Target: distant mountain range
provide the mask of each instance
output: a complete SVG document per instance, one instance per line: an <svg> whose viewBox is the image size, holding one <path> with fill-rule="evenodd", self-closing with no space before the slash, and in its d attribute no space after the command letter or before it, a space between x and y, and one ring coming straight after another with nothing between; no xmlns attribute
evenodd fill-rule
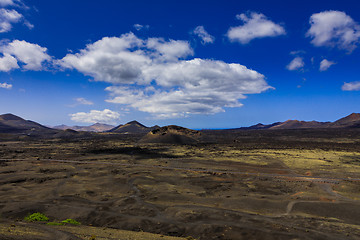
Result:
<svg viewBox="0 0 360 240"><path fill-rule="evenodd" d="M60 125L52 127L52 128L61 130L72 129L70 130L81 131L98 132L103 132L108 131L114 128L114 126L112 125L97 123L94 124L89 126L74 126Z"/></svg>
<svg viewBox="0 0 360 240"><path fill-rule="evenodd" d="M288 120L284 122L278 122L266 125L260 123L249 127L244 127L233 129L234 130L251 130L270 129L274 130L279 129L308 129L331 128L360 128L360 113L353 113L349 115L334 122L328 122L308 121Z"/></svg>
<svg viewBox="0 0 360 240"><path fill-rule="evenodd" d="M97 123L90 126L73 126L61 125L53 127L53 128L63 130L69 129L77 131L81 131L100 132L109 132L127 134L137 134L146 133L154 129L159 128L159 126L148 127L136 121L132 121L123 125L121 124L115 127L115 126L105 124Z"/></svg>
<svg viewBox="0 0 360 240"><path fill-rule="evenodd" d="M115 127L110 125L97 123L93 125L85 127L81 126L75 126L71 127L62 125L51 128L47 127L35 122L21 118L12 114L4 114L0 116L0 133L33 136L48 136L59 137L63 136L70 137L75 134L79 135L90 134L85 132L104 132L126 134L146 134L154 130L161 129L152 133L156 135L147 136L152 141L160 134L172 136L176 131L176 135L180 131L183 136L183 130L179 130L181 127L168 126L168 128L161 128L157 126L148 127L136 121L132 121L123 125L120 125ZM260 123L249 127L236 128L230 130L255 130L268 129L272 130L283 129L321 129L350 128L360 128L360 113L353 113L334 122L301 121L295 120L288 120L284 122L278 122L266 125Z"/></svg>

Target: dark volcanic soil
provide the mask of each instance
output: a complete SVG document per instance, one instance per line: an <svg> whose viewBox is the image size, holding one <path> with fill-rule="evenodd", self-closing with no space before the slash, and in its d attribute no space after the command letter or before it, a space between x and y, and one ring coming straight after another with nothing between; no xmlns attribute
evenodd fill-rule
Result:
<svg viewBox="0 0 360 240"><path fill-rule="evenodd" d="M303 131L300 136L253 132L230 134L234 138L220 143L203 143L192 145L136 144L139 136L122 139L114 137L101 139L97 138L67 141L60 140L4 141L0 142L0 218L2 222L30 228L36 226L64 239L90 239L69 232L65 229L57 230L43 224L27 223L22 220L30 213L41 212L48 216L52 222L69 218L76 219L83 224L78 231L87 224L102 229L117 229L149 232L170 236L186 237L190 236L200 239L360 239L360 233L360 174L359 153L357 147L360 141L357 135L322 138L319 132L314 135ZM0 223L0 239L46 239L46 237L15 236L2 229Z"/></svg>

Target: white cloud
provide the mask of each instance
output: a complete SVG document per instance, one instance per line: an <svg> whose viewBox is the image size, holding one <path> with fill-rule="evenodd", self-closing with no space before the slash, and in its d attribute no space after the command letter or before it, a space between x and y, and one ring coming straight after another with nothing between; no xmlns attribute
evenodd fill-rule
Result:
<svg viewBox="0 0 360 240"><path fill-rule="evenodd" d="M27 70L31 70L38 71L43 69L43 63L46 61L50 61L51 57L46 53L47 49L36 44L29 43L25 41L14 40L13 42L8 43L1 46L1 52L5 53L3 55L8 54L13 56L19 61L24 63L25 65L22 67Z"/></svg>
<svg viewBox="0 0 360 240"><path fill-rule="evenodd" d="M209 43L213 43L215 41L215 37L214 37L207 32L204 28L203 26L198 26L194 29L193 33L198 36L201 40L201 43L204 45Z"/></svg>
<svg viewBox="0 0 360 240"><path fill-rule="evenodd" d="M10 31L12 27L12 24L15 23L19 22L23 17L22 15L15 10L9 10L1 8L0 11L0 33L2 33Z"/></svg>
<svg viewBox="0 0 360 240"><path fill-rule="evenodd" d="M12 71L10 70L15 69L19 68L16 58L6 53L5 53L3 57L0 58L0 71L7 72Z"/></svg>
<svg viewBox="0 0 360 240"><path fill-rule="evenodd" d="M232 27L228 30L227 35L230 40L239 42L242 44L246 44L254 39L259 38L280 36L281 35L285 35L286 33L285 29L280 25L273 22L267 18L264 14L260 13L251 12L248 14L241 14L237 15L238 19L243 21L244 23L242 26Z"/></svg>
<svg viewBox="0 0 360 240"><path fill-rule="evenodd" d="M186 61L181 61L176 63L162 64L153 67L150 78L156 79L157 84L166 88L145 88L144 90L128 87L119 87L113 86L106 89L111 92L113 98L106 100L109 102L129 105L132 107L141 111L150 113L158 118L166 118L183 117L192 114L212 114L224 111L224 107L239 107L243 105L237 100L245 98L244 94L250 94L259 93L271 88L264 80L264 76L239 64L228 64L220 61L197 59Z"/></svg>
<svg viewBox="0 0 360 240"><path fill-rule="evenodd" d="M136 89L131 89L127 88L123 89L114 87L106 89L110 91L112 90L117 92L118 95L123 90L123 95L107 100L108 102L124 104L128 104L132 107L144 112L150 113L157 118L172 118L185 117L191 114L212 114L224 111L223 106L229 102L228 98L234 98L234 96L220 96L222 93L206 92L200 92L190 91L185 89L181 90L167 91L160 91L153 93L150 95L146 95L142 92ZM239 107L243 105L237 101L237 99L244 96L236 96L235 104L233 106ZM130 102L130 99L135 100Z"/></svg>
<svg viewBox="0 0 360 240"><path fill-rule="evenodd" d="M83 112L73 113L75 114L70 114L71 120L76 121L74 122L93 123L103 123L114 124L119 120L120 116L120 114L116 112L112 111L108 109L104 109L103 111L95 110L91 110L91 111L87 113Z"/></svg>
<svg viewBox="0 0 360 240"><path fill-rule="evenodd" d="M34 28L34 25L28 21L26 19L24 22L25 27L26 25L30 30Z"/></svg>
<svg viewBox="0 0 360 240"><path fill-rule="evenodd" d="M304 66L305 64L302 57L296 57L285 67L289 70L292 71L297 70L301 70Z"/></svg>
<svg viewBox="0 0 360 240"><path fill-rule="evenodd" d="M130 84L143 81L152 81L144 78L144 73L153 62L175 61L179 58L183 58L194 53L187 41L179 41L171 40L167 42L160 38L150 38L145 41L138 38L132 33L124 34L119 37L106 37L94 43L89 45L79 53L66 55L58 64L66 68L72 68L92 77L97 81L103 81L118 84Z"/></svg>
<svg viewBox="0 0 360 240"><path fill-rule="evenodd" d="M194 53L192 49L187 41L177 40L171 40L167 42L164 39L160 38L148 38L146 46L147 48L155 50L156 57L162 60L168 61L173 60L177 60L180 58L185 58L185 57L193 55Z"/></svg>
<svg viewBox="0 0 360 240"><path fill-rule="evenodd" d="M78 105L92 105L95 104L91 101L87 100L84 98L76 98L75 100Z"/></svg>
<svg viewBox="0 0 360 240"><path fill-rule="evenodd" d="M111 97L106 101L130 106L141 111L150 113L156 117L178 117L193 114L210 114L224 111L224 107L238 107L242 105L238 100L245 98L244 94L252 94L259 93L271 88L266 82L263 75L240 64L229 64L225 62L198 58L187 60L182 59L194 54L187 41L166 40L158 38L140 39L130 32L117 38L104 38L92 44L87 45L86 48L75 54L68 54L58 63L66 68L73 68L99 81L109 82L116 85L106 88Z"/></svg>
<svg viewBox="0 0 360 240"><path fill-rule="evenodd" d="M24 6L24 5L21 0L0 0L0 5L1 7L12 6Z"/></svg>
<svg viewBox="0 0 360 240"><path fill-rule="evenodd" d="M345 91L360 91L360 81L353 81L355 82L351 82L347 83L345 82L342 87L342 90Z"/></svg>
<svg viewBox="0 0 360 240"><path fill-rule="evenodd" d="M9 89L10 89L14 86L12 84L2 83L0 83L0 88Z"/></svg>
<svg viewBox="0 0 360 240"><path fill-rule="evenodd" d="M325 71L329 69L332 65L336 64L335 62L327 60L328 59L324 59L320 62L320 66L319 70L321 71Z"/></svg>
<svg viewBox="0 0 360 240"><path fill-rule="evenodd" d="M359 41L360 35L360 25L356 22L349 16L345 13L340 11L326 11L318 13L312 15L309 22L311 26L306 35L307 36L312 38L311 43L316 46L324 46L337 47L340 49L345 49L350 52L354 50Z"/></svg>
<svg viewBox="0 0 360 240"><path fill-rule="evenodd" d="M307 52L303 50L294 50L296 51L292 51L291 50L290 55L295 55L295 56L304 54Z"/></svg>
<svg viewBox="0 0 360 240"><path fill-rule="evenodd" d="M13 0L0 0L0 5L1 7L14 5L14 4Z"/></svg>
<svg viewBox="0 0 360 240"><path fill-rule="evenodd" d="M62 67L75 69L84 74L93 78L97 81L102 81L119 84L121 83L126 84L131 84L141 77L141 67L147 65L151 60L146 56L144 54L140 47L144 45L143 41L139 39L133 34L129 33L130 34L125 34L120 37L106 37L92 44L87 45L86 48L75 54L67 54L59 63Z"/></svg>
<svg viewBox="0 0 360 240"><path fill-rule="evenodd" d="M142 30L143 29L149 29L149 25L134 24L133 27L138 31Z"/></svg>
<svg viewBox="0 0 360 240"><path fill-rule="evenodd" d="M67 106L69 107L76 107L80 105L91 105L95 104L93 102L81 97L79 98L75 98L74 101L75 99L75 103L70 105Z"/></svg>

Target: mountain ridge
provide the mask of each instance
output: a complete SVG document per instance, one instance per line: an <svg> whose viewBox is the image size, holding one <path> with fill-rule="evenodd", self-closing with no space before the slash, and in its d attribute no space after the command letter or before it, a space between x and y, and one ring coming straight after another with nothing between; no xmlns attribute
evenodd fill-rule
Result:
<svg viewBox="0 0 360 240"><path fill-rule="evenodd" d="M333 122L329 122L309 121L291 120L287 120L283 122L277 122L270 124L265 124L259 123L248 127L234 128L230 130L256 130L267 129L271 130L282 129L308 129L331 128L356 128L360 127L360 113L352 113L349 115L344 117L337 120Z"/></svg>
<svg viewBox="0 0 360 240"><path fill-rule="evenodd" d="M81 131L98 132L105 132L115 127L112 125L105 124L99 123L95 123L95 124L88 126L68 126L63 124L61 125L53 126L52 128L61 130L72 129L70 130Z"/></svg>
<svg viewBox="0 0 360 240"><path fill-rule="evenodd" d="M9 133L26 134L28 135L41 132L46 133L56 133L61 130L71 129L77 131L107 132L111 133L132 134L145 134L160 127L156 125L151 127L148 127L135 120L129 122L123 125L121 124L115 127L110 125L97 123L90 126L75 126L71 127L64 125L55 126L53 129L33 121L24 119L11 113L7 113L0 115L0 133ZM317 129L321 128L325 129L342 128L360 128L360 113L351 113L351 114L332 122L305 121L293 120L289 120L282 122L277 122L270 124L264 124L260 123L247 127L233 128L227 130L256 130L267 129L271 130L284 129Z"/></svg>
<svg viewBox="0 0 360 240"><path fill-rule="evenodd" d="M0 133L14 133L19 134L32 135L42 133L55 133L59 130L52 129L36 122L30 120L26 120L20 117L13 114L8 113L6 114L0 115Z"/></svg>

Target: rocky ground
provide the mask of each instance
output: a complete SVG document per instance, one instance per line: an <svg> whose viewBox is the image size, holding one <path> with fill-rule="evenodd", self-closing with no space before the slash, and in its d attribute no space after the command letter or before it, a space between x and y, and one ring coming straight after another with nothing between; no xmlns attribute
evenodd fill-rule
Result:
<svg viewBox="0 0 360 240"><path fill-rule="evenodd" d="M249 132L233 134L228 139L222 134L223 141L211 142L217 135L209 136L210 141L189 145L153 144L138 144L139 136L122 138L117 136L67 140L54 139L50 140L1 140L0 147L0 239L173 239L168 237L207 239L360 239L360 153L358 149L360 139L354 132L333 134L329 137L319 132L312 135L305 132L281 134L268 132ZM23 218L34 212L44 213L52 222L72 218L82 223L78 226L49 226L44 223L26 222ZM138 234L157 234L142 236Z"/></svg>

